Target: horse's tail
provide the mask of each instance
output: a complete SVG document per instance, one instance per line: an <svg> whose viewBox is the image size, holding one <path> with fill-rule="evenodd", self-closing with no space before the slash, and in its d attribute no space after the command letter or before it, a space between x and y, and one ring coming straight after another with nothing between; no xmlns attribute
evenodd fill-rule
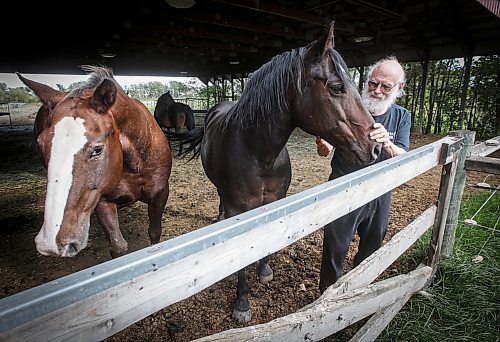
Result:
<svg viewBox="0 0 500 342"><path fill-rule="evenodd" d="M203 126L192 129L194 130L181 133L179 132L165 131L165 133L170 142L177 142L178 147L183 146L189 144L189 146L182 151L178 156L181 158L185 158L189 154L192 152L194 154L187 160L189 161L199 157L201 152L201 144L205 131Z"/></svg>

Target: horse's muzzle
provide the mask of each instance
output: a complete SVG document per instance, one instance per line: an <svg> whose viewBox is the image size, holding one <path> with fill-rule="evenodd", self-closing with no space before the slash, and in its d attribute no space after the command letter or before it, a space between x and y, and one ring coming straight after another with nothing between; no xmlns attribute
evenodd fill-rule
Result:
<svg viewBox="0 0 500 342"><path fill-rule="evenodd" d="M77 240L66 241L62 244L59 243L49 244L42 240L37 237L35 240L37 251L41 254L45 256L60 257L73 257L86 247L86 243L82 243L81 241Z"/></svg>
<svg viewBox="0 0 500 342"><path fill-rule="evenodd" d="M60 249L61 254L59 255L62 257L73 257L77 255L83 248L80 242L78 241L74 241L69 243L68 243Z"/></svg>

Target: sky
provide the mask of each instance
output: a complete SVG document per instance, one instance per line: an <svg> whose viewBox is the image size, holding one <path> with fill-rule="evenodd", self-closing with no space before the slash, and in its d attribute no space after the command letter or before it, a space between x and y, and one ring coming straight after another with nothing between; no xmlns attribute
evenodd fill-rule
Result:
<svg viewBox="0 0 500 342"><path fill-rule="evenodd" d="M70 75L48 74L21 74L26 78L45 84L53 88L57 89L56 83L68 87L71 83L88 80L89 75ZM164 84L173 81L185 82L191 78L185 77L171 77L149 76L122 76L114 75L115 78L122 87L127 87L133 84L145 83L158 81ZM19 79L17 75L13 73L0 73L0 83L6 83L8 88L14 88L24 86L24 85Z"/></svg>

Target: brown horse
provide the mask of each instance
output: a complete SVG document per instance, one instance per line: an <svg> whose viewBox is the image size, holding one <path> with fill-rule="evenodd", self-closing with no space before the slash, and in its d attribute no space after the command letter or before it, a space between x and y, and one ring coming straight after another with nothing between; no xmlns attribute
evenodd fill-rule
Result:
<svg viewBox="0 0 500 342"><path fill-rule="evenodd" d="M315 136L320 136L350 157L351 168L359 168L375 161L381 151L381 146L368 137L374 123L372 116L362 105L360 96L355 85L349 76L349 71L342 58L333 48L333 22L320 39L306 46L278 55L253 73L238 102L223 102L210 109L205 118L205 125L187 133L168 135L181 143L192 143L191 147L185 150L183 156L194 150L194 157L200 154L206 174L216 187L220 198L219 219L227 218L285 197L291 178L291 165L285 143L296 126ZM248 290L244 268L238 272L237 298L232 316L240 322L248 322L251 318L251 310L248 298ZM273 273L268 263L270 257L265 257L259 262L258 271L261 283L265 283L272 279Z"/></svg>
<svg viewBox="0 0 500 342"><path fill-rule="evenodd" d="M190 106L180 102L176 102L172 97L169 91L160 96L154 110L154 115L155 119L162 129L169 131L173 128L177 132L181 131L182 127L184 127L189 131L195 129L195 123L194 114ZM179 147L179 155L182 155L182 143Z"/></svg>
<svg viewBox="0 0 500 342"><path fill-rule="evenodd" d="M154 117L160 127L168 129L173 128L174 126L168 116L168 109L171 105L175 103L175 101L170 94L169 91L160 96L157 101L154 111Z"/></svg>
<svg viewBox="0 0 500 342"><path fill-rule="evenodd" d="M169 92L168 92L161 95L157 102L154 112L154 116L158 124L163 128L169 130L173 128L176 132L180 131L184 126L189 131L195 128L195 123L193 111L189 105L180 102L176 102L172 97Z"/></svg>
<svg viewBox="0 0 500 342"><path fill-rule="evenodd" d="M161 219L169 194L169 179L172 163L172 157L167 139L149 111L140 101L130 98L116 82L110 69L88 66L84 70L91 72L88 82L80 88L67 93L58 91L46 85L25 78L18 74L23 83L33 90L43 103L35 120L35 131L37 146L47 170L48 181L43 225L35 239L37 250L45 256L73 257L87 245L91 213L94 212L109 239L111 256L116 257L127 253L127 244L119 228L118 208L131 204L139 200L148 204L150 243L159 243L161 233Z"/></svg>

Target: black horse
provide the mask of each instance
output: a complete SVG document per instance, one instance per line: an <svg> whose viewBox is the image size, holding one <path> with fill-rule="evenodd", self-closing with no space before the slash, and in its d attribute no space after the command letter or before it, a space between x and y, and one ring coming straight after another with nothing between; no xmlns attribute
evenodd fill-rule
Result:
<svg viewBox="0 0 500 342"><path fill-rule="evenodd" d="M193 112L189 105L177 101L176 103L168 91L160 96L155 107L154 114L155 119L162 129L169 131L173 128L176 132L180 132L183 126L189 131L195 129L195 120ZM179 155L182 155L182 143L179 146Z"/></svg>
<svg viewBox="0 0 500 342"><path fill-rule="evenodd" d="M183 156L193 152L191 159L201 155L204 170L217 189L220 198L219 219L228 218L285 197L291 180L291 168L289 156L285 145L296 126L315 136L320 136L338 149L343 150L351 157L352 166L358 168L373 162L381 152L381 145L369 139L369 132L375 120L362 105L360 96L355 85L349 76L349 71L342 58L333 47L333 22L320 39L305 46L276 56L253 73L239 101L221 103L211 108L206 115L204 126L183 134L166 134L174 140L184 143L191 143L190 147L185 149ZM248 322L251 318L251 310L248 298L248 287L244 268L238 272L237 297L232 316L240 322ZM259 261L258 270L261 283L266 283L273 278L268 256Z"/></svg>

